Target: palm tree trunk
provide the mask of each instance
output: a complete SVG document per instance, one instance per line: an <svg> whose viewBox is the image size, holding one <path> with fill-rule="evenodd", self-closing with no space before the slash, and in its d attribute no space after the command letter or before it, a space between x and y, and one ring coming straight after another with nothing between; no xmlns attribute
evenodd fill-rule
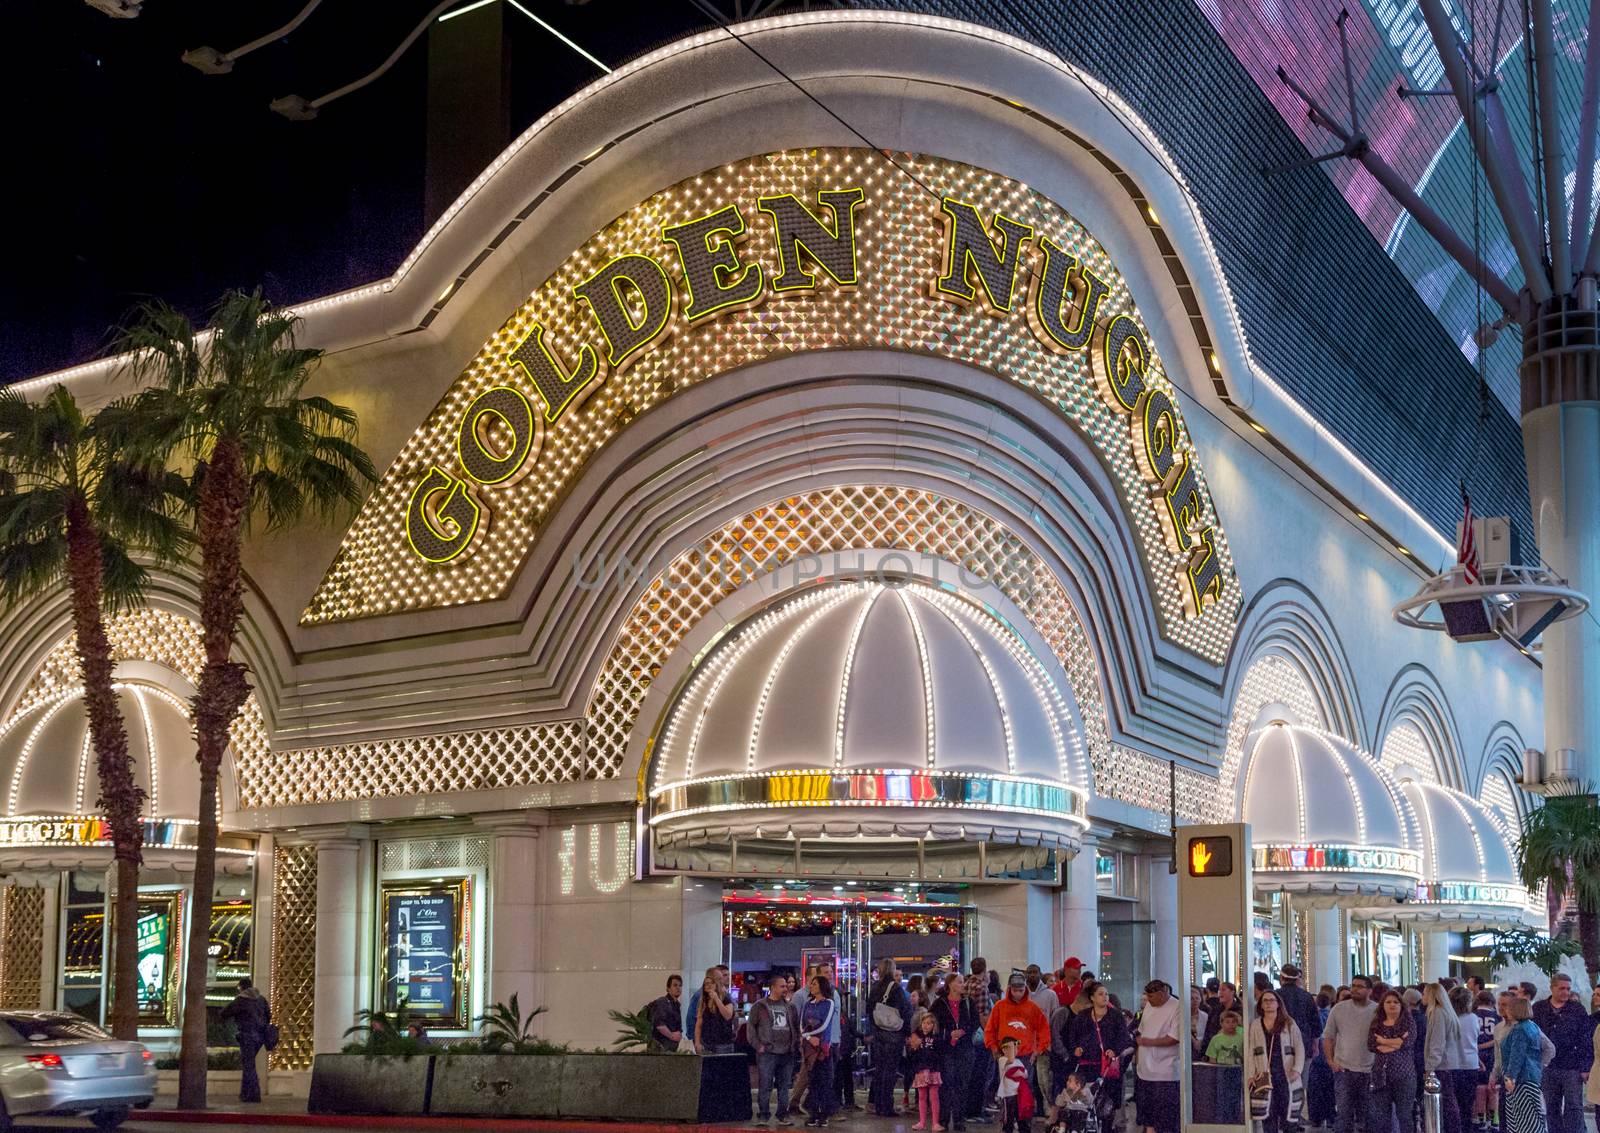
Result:
<svg viewBox="0 0 1600 1133"><path fill-rule="evenodd" d="M91 743L95 753L100 789L98 804L110 827L117 873L117 900L113 915L114 939L107 942L113 956L111 1027L114 1038L136 1040L138 1027L137 926L138 877L142 854L143 827L140 812L144 796L135 781L130 760L127 732L113 686L114 662L102 615L103 586L100 539L85 501L77 496L67 507L68 575L77 652L81 670Z"/></svg>
<svg viewBox="0 0 1600 1133"><path fill-rule="evenodd" d="M215 444L201 487L198 520L202 567L200 598L201 629L206 659L193 703L200 781L200 795L192 906L187 943L179 1090L180 1109L206 1108L207 967L211 908L215 883L215 854L218 837L218 783L220 766L229 741L229 729L250 692L244 666L230 658L242 610L240 547L248 489L239 444L226 436Z"/></svg>
<svg viewBox="0 0 1600 1133"><path fill-rule="evenodd" d="M1600 913L1581 905L1577 915L1578 930L1581 953L1592 986L1600 969Z"/></svg>

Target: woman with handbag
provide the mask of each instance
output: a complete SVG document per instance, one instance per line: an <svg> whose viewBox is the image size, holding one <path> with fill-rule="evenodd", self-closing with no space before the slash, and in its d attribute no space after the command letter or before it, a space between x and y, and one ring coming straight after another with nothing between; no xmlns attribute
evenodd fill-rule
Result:
<svg viewBox="0 0 1600 1133"><path fill-rule="evenodd" d="M1091 981L1083 986L1080 997L1088 1000L1088 1007L1070 1018L1066 1030L1067 1064L1059 1080L1065 1083L1066 1075L1075 1071L1082 1083L1097 1083L1101 1117L1120 1112L1122 1098L1122 1056L1135 1046L1124 1015L1111 1005L1108 988L1103 984Z"/></svg>
<svg viewBox="0 0 1600 1133"><path fill-rule="evenodd" d="M869 1110L877 1116L895 1117L894 1087L900 1068L906 1033L906 1021L910 1011L909 1000L895 973L894 961L886 957L879 965L878 976L869 993L869 1020L871 1027L872 1082L869 1092Z"/></svg>
<svg viewBox="0 0 1600 1133"><path fill-rule="evenodd" d="M1256 1017L1251 1021L1245 1046L1245 1077L1249 1085L1252 1118L1262 1121L1265 1133L1279 1133L1286 1125L1298 1122L1303 1096L1302 1078L1307 1062L1303 1037L1298 1026L1283 1007L1276 990L1262 991L1257 1003Z"/></svg>

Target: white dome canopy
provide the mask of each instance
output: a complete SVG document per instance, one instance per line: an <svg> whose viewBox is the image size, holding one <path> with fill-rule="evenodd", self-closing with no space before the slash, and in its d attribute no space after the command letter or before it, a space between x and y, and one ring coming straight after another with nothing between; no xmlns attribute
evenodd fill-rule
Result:
<svg viewBox="0 0 1600 1133"><path fill-rule="evenodd" d="M1401 791L1419 820L1422 876L1414 902L1406 907L1406 915L1411 919L1472 928L1501 923L1523 924L1529 900L1528 891L1520 882L1509 835L1489 807L1465 793L1422 779L1407 767L1398 771Z"/></svg>
<svg viewBox="0 0 1600 1133"><path fill-rule="evenodd" d="M96 815L100 781L88 735L88 720L80 688L36 707L15 718L0 739L0 784L6 790L3 813L6 817ZM143 683L120 683L114 686L128 735L129 753L137 785L146 792L144 815L150 819L194 819L198 806L198 777L194 764L194 747L187 705L167 690Z"/></svg>
<svg viewBox="0 0 1600 1133"><path fill-rule="evenodd" d="M893 586L873 582L832 584L783 602L739 629L699 670L668 718L655 754L655 783L786 770L902 769L1029 777L1083 786L1082 745L1070 710L1061 694L1016 632L979 606L945 591L917 583Z"/></svg>
<svg viewBox="0 0 1600 1133"><path fill-rule="evenodd" d="M971 600L930 584L849 580L820 585L784 599L741 624L708 651L665 715L652 756L652 826L657 846L720 844L750 855L762 840L933 840L1074 850L1081 829L1086 771L1081 737L1073 709L1023 637L1000 617Z"/></svg>
<svg viewBox="0 0 1600 1133"><path fill-rule="evenodd" d="M1259 886L1316 895L1368 894L1408 898L1417 883L1420 864L1417 821L1409 803L1389 774L1376 761L1349 742L1311 727L1275 722L1255 731L1247 742L1248 770L1243 788L1242 819L1250 824Z"/></svg>
<svg viewBox="0 0 1600 1133"><path fill-rule="evenodd" d="M81 686L18 711L0 727L0 863L13 880L46 876L58 869L103 868L110 858L109 837L99 805L100 785ZM192 872L194 839L199 802L199 780L188 704L171 690L145 679L117 681L114 689L127 732L129 756L136 784L144 791L145 846L144 881L175 880ZM249 850L232 837L225 837L216 863L220 874L236 874L250 870ZM231 797L234 787L231 760L223 760L220 797Z"/></svg>

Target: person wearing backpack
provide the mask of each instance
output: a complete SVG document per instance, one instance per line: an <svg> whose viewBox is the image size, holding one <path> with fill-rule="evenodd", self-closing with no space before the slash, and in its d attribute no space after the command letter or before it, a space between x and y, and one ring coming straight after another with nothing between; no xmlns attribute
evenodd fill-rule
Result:
<svg viewBox="0 0 1600 1133"><path fill-rule="evenodd" d="M869 1110L876 1115L889 1117L897 1116L894 1106L894 1088L903 1052L911 1007L909 997L897 978L893 958L885 958L879 963L878 976L869 993L867 1010L871 1033L872 1080L869 1095Z"/></svg>
<svg viewBox="0 0 1600 1133"><path fill-rule="evenodd" d="M277 1027L272 1023L270 1006L248 977L238 982L238 993L234 999L221 1013L224 1020L230 1020L234 1023L241 1056L241 1069L240 1102L259 1103L262 1099L256 1061L259 1053L263 1048L269 1051L277 1046Z"/></svg>

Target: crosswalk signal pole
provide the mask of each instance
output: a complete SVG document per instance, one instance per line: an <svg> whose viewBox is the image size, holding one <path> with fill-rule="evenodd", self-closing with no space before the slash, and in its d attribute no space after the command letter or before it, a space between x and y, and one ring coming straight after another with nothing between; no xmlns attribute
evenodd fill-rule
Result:
<svg viewBox="0 0 1600 1133"><path fill-rule="evenodd" d="M1185 942L1196 937L1234 937L1234 954L1242 958L1248 954L1252 919L1252 857L1249 825L1237 824L1174 826L1174 845L1178 869L1178 914L1180 939ZM1248 1090L1242 1066L1237 1073L1226 1067L1205 1067L1204 1091L1197 1090L1195 1055L1192 1041L1180 1041L1181 1063L1182 1128L1188 1133L1237 1133L1250 1127ZM1245 1047L1248 1051L1248 1017L1244 1020ZM1187 1003L1189 990L1178 989Z"/></svg>

